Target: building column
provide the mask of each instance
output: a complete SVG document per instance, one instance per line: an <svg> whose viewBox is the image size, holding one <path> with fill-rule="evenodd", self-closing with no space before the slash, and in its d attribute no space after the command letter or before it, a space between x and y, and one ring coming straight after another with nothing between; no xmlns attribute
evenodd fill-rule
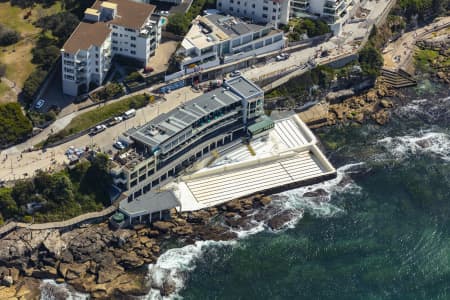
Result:
<svg viewBox="0 0 450 300"><path fill-rule="evenodd" d="M160 220L162 220L162 211L159 211L160 215Z"/></svg>

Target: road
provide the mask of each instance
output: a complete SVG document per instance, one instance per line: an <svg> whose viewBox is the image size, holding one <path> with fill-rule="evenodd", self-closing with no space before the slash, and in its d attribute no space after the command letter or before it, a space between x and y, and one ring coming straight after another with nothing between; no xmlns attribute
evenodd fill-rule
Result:
<svg viewBox="0 0 450 300"><path fill-rule="evenodd" d="M85 135L67 143L49 149L45 152L37 151L20 153L47 138L50 133L60 131L76 116L89 110L71 112L55 122L41 133L26 142L3 151L0 155L0 180L9 181L31 176L38 170L51 170L60 165L68 162L64 152L71 146L82 148L93 145L103 151L109 150L118 136L131 127L142 125L151 120L161 113L167 112L176 107L184 101L188 101L198 96L198 93L194 93L189 86L166 95L166 101L157 104L151 105L139 110L134 118L118 124L93 137ZM316 62L319 63L356 50L358 45L354 40L362 39L369 33L369 29L377 17L381 15L387 6L388 2L394 0L386 0L382 1L367 1L365 8L371 10L364 22L345 24L341 36L332 38L328 41L317 46L292 53L289 59L279 62L273 61L253 69L251 68L242 71L243 75L256 81L262 77L269 77L282 72L293 66L300 66L324 50L330 50L330 55L325 58L315 58ZM133 93L137 94L147 92L147 89Z"/></svg>

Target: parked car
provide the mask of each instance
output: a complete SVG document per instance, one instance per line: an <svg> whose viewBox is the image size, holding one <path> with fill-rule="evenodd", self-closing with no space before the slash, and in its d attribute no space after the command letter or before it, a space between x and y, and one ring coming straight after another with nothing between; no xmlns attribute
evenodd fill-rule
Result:
<svg viewBox="0 0 450 300"><path fill-rule="evenodd" d="M45 100L41 99L37 101L35 105L35 108L38 109L39 109L44 106L45 102Z"/></svg>
<svg viewBox="0 0 450 300"><path fill-rule="evenodd" d="M230 74L230 77L237 77L241 75L241 72L238 70L234 70L236 71L232 71Z"/></svg>
<svg viewBox="0 0 450 300"><path fill-rule="evenodd" d="M113 145L116 149L121 150L125 149L126 148L124 144L122 142L118 141L113 144Z"/></svg>
<svg viewBox="0 0 450 300"><path fill-rule="evenodd" d="M105 124L104 126L103 124L101 125L97 125L96 127L92 128L90 133L88 133L92 136L97 134L103 131L107 128Z"/></svg>
<svg viewBox="0 0 450 300"><path fill-rule="evenodd" d="M277 61L287 60L288 59L290 55L287 53L282 53L277 56L276 57L276 61Z"/></svg>
<svg viewBox="0 0 450 300"><path fill-rule="evenodd" d="M115 125L123 121L123 117L121 116L117 116L119 117L115 117L108 122L108 126L110 126L110 127Z"/></svg>

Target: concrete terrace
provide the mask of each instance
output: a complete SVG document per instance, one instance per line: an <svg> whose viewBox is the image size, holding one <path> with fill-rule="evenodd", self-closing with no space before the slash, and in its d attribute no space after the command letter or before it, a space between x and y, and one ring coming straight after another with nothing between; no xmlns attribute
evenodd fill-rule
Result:
<svg viewBox="0 0 450 300"><path fill-rule="evenodd" d="M171 184L175 194L178 198L181 205L181 211L191 211L221 204L234 199L257 193L273 193L329 179L335 177L336 171L317 147L317 140L297 115L275 121L275 127L268 135L251 142L250 146L253 150L255 155L251 154L246 145L241 145L229 151L220 153L221 157L209 167L204 168L193 174L183 177L176 183Z"/></svg>

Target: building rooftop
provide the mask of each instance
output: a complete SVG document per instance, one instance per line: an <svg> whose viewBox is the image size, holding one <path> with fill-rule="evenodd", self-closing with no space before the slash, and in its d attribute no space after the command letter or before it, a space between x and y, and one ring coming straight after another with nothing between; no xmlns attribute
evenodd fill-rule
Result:
<svg viewBox="0 0 450 300"><path fill-rule="evenodd" d="M195 47L201 49L214 45L222 41L228 40L238 36L244 35L253 32L259 31L268 26L264 26L255 24L247 23L237 17L218 14L211 14L204 16L198 16L193 22L193 24L183 40L182 45L183 49L189 49Z"/></svg>
<svg viewBox="0 0 450 300"><path fill-rule="evenodd" d="M138 30L142 27L149 16L155 12L156 6L150 4L142 3L126 0L116 0L102 1L98 0L93 4L92 8L100 10L101 6L110 7L115 4L117 7L117 16L113 19L109 21L109 23L118 25L132 29Z"/></svg>
<svg viewBox="0 0 450 300"><path fill-rule="evenodd" d="M109 24L116 24L128 28L138 30L144 25L148 17L152 15L156 7L153 5L126 0L117 0L103 1L97 0L92 7L85 10L85 14L100 15L101 7L106 7L112 9L118 9L115 18L108 20L103 20L96 22L81 21L79 25L75 29L71 35L64 44L63 48L65 52L74 54L81 49L87 49L92 45L101 46L110 33Z"/></svg>
<svg viewBox="0 0 450 300"><path fill-rule="evenodd" d="M109 35L111 30L108 28L107 23L101 22L94 23L90 23L82 21L79 24L65 43L63 47L65 52L75 54L78 50L83 49L88 49L92 45L101 46L105 40Z"/></svg>
<svg viewBox="0 0 450 300"><path fill-rule="evenodd" d="M180 206L176 196L174 195L173 191L150 191L142 196L128 203L128 199L122 200L119 205L119 209L124 213L130 216L142 215L165 210Z"/></svg>
<svg viewBox="0 0 450 300"><path fill-rule="evenodd" d="M241 102L242 99L263 92L259 87L243 77L236 77L224 83L224 86L204 94L190 101L167 113L162 114L148 123L141 127L131 129L127 131L127 135L133 139L147 145L151 146L153 151L161 144L202 118L206 116L212 112L236 102Z"/></svg>

